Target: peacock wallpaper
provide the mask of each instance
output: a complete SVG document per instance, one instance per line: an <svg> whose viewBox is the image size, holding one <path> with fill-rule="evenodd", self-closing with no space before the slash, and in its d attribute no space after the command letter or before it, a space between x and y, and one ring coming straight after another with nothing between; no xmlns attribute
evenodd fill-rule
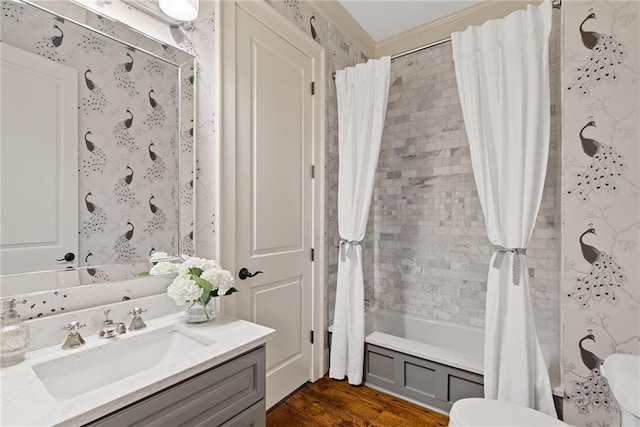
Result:
<svg viewBox="0 0 640 427"><path fill-rule="evenodd" d="M563 363L562 382L565 395L564 418L571 425L592 427L618 425L619 408L601 371L603 360L611 353L640 353L640 251L638 247L640 232L640 77L640 1L576 2L563 2L564 36L563 61L563 190L562 199L563 239Z"/></svg>
<svg viewBox="0 0 640 427"><path fill-rule="evenodd" d="M188 101L193 101L193 70L179 83L177 68L144 52L85 29L73 23L22 3L4 0L2 4L3 18L2 39L5 43L77 69L79 78L78 122L79 128L79 264L89 266L128 263L147 259L154 250L177 254L179 238L192 235L193 215L181 224L178 234L178 209L181 202L188 212L192 210L191 200L179 199L179 179L193 180L193 164L179 178L178 147L177 97L180 93ZM98 21L87 23L113 36L119 36L115 23L91 14L91 18ZM193 123L194 109L186 107L181 112L187 123ZM181 253L193 253L193 240L185 239ZM92 282L108 280L105 273L91 276ZM142 39L135 40L147 48L159 49ZM190 130L188 145L193 146L193 124ZM160 54L170 54L171 50L161 49Z"/></svg>

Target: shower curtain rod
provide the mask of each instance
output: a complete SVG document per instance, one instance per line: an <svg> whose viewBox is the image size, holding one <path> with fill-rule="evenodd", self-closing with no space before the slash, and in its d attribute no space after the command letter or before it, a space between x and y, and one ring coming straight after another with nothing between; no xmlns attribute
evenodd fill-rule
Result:
<svg viewBox="0 0 640 427"><path fill-rule="evenodd" d="M433 47L451 41L451 37L449 37L421 46L407 51L392 55L390 59L393 60L407 55ZM561 0L552 0L552 8L557 9L561 9ZM332 74L332 77L335 81L336 75L335 70Z"/></svg>

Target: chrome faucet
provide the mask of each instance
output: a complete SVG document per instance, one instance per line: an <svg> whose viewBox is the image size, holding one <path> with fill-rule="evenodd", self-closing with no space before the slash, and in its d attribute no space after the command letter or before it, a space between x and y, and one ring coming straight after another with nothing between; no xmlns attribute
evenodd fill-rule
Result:
<svg viewBox="0 0 640 427"><path fill-rule="evenodd" d="M127 314L133 315L133 318L128 328L130 331L135 330L140 330L146 328L147 325L141 317L142 312L147 312L146 308L144 310L138 307L137 307Z"/></svg>
<svg viewBox="0 0 640 427"><path fill-rule="evenodd" d="M81 324L77 321L73 321L66 326L62 327L62 330L68 330L69 333L65 341L62 346L64 350L77 348L85 344L85 341L79 333L79 329L83 328L87 325Z"/></svg>
<svg viewBox="0 0 640 427"><path fill-rule="evenodd" d="M109 317L110 310L108 309L104 311L106 319L103 323L103 327L99 330L98 335L99 338L111 338L126 333L126 327L124 323L114 323L113 320L110 320Z"/></svg>

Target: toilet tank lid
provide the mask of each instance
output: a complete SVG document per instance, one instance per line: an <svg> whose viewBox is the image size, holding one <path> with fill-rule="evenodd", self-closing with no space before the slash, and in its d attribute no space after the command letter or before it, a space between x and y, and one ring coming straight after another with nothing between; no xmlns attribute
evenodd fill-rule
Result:
<svg viewBox="0 0 640 427"><path fill-rule="evenodd" d="M611 354L606 358L602 367L602 373L607 378L610 388L619 404L627 411L640 418L640 355L622 354Z"/></svg>
<svg viewBox="0 0 640 427"><path fill-rule="evenodd" d="M565 423L544 413L519 405L507 402L490 399L476 398L467 398L455 402L450 412L450 426L508 426L515 427L534 426L541 425L550 427L559 426L569 427Z"/></svg>

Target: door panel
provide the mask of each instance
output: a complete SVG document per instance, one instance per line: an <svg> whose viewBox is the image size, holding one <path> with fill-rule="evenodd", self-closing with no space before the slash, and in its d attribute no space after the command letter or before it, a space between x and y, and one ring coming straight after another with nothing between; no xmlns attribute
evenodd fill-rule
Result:
<svg viewBox="0 0 640 427"><path fill-rule="evenodd" d="M303 350L300 339L291 340L290 337L301 337L302 333L303 315L301 308L302 298L302 277L298 277L281 282L253 288L255 315L256 322L260 324L267 322L278 331L278 335L271 341L272 351L267 355L266 368L268 373L278 368L283 363L293 362L295 358L303 357ZM287 311L281 308L288 307Z"/></svg>
<svg viewBox="0 0 640 427"><path fill-rule="evenodd" d="M77 257L71 262L59 261L68 251L77 255L78 237L77 143L77 70L0 42L1 58L2 95L0 104L2 117L0 155L1 187L2 197L0 247L0 275L56 269L77 265ZM15 182L15 176L22 176L20 182Z"/></svg>
<svg viewBox="0 0 640 427"><path fill-rule="evenodd" d="M304 208L302 167L304 166L304 150L299 141L304 141L304 97L302 96L305 79L310 79L297 64L289 62L287 58L290 52L281 50L282 46L277 46L273 49L259 40L253 39L251 43L253 56L252 64L253 90L254 101L252 115L254 133L252 137L252 158L254 175L252 181L252 211L254 228L252 232L252 256L273 254L277 252L303 250L303 222Z"/></svg>
<svg viewBox="0 0 640 427"><path fill-rule="evenodd" d="M267 408L277 402L311 378L312 346L309 339L312 321L312 264L310 254L313 235L311 166L313 147L313 107L310 89L313 73L313 60L239 7L236 7L236 263L238 270L244 266L253 272L259 270L264 273L238 282L237 313L239 317L276 329L277 337L267 344Z"/></svg>

